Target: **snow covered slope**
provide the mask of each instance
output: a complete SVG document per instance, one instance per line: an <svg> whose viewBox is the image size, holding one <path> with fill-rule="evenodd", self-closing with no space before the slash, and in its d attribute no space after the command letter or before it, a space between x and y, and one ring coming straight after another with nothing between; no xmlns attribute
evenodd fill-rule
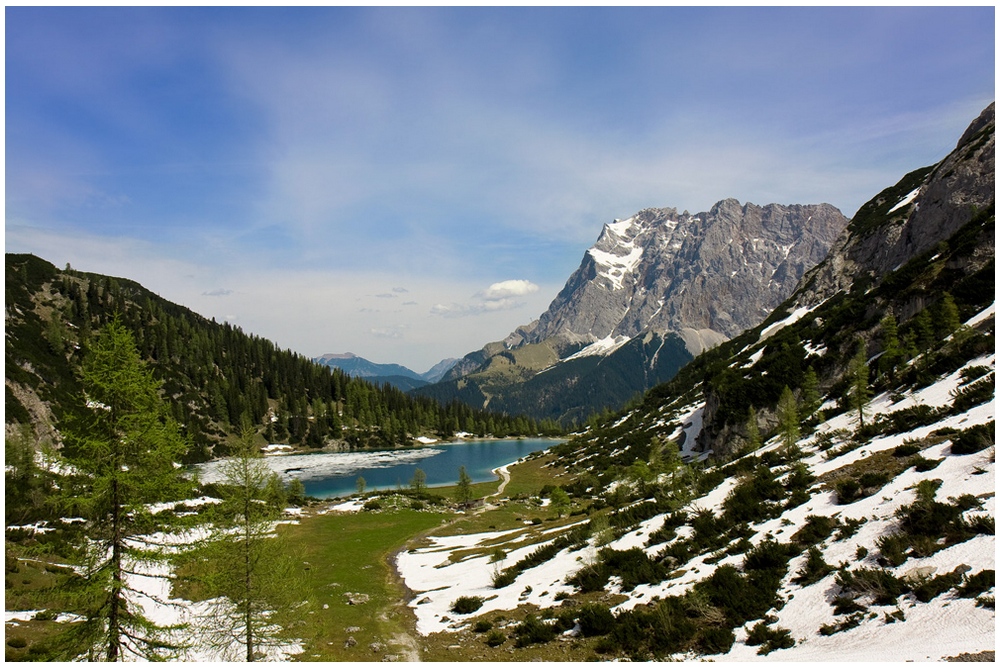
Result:
<svg viewBox="0 0 1000 667"><path fill-rule="evenodd" d="M811 480L795 503L787 495L773 502L774 511L740 529L748 543L741 552L728 540L711 549L691 549L687 562L674 561L661 580L627 586L614 573L608 580L605 598L621 600L610 607L615 615L665 598L699 594L699 586L726 565L743 572L749 557L765 543L798 547L778 585L775 603L765 615L766 627L787 630L794 645L768 653L768 660L923 661L994 649L995 640L994 584L968 596L969 580L991 579L995 564L995 536L991 529L995 516L995 448L960 455L954 443L973 426L988 424L992 434L995 406L994 397L961 411L954 410L955 395L981 379L968 379L985 369L995 374L995 353L972 359L925 387L879 394L868 405L868 417L911 411L916 405L939 411L942 417L922 426L884 433L858 442L858 414L847 411L819 423L813 432L799 441L800 454L786 456L779 437L727 464L732 473L676 510L655 513L615 532L610 542L600 534L573 541L592 520L584 518L541 535L537 527L473 535L432 538L428 546L399 554L396 564L407 586L416 593L410 605L418 619L418 632L468 632L477 618L526 605L564 610L564 601L581 592L571 582L575 574L608 559L607 553L639 548L654 562L682 542L692 542L697 531L689 520L664 541L655 536L676 511L693 518L700 511L722 517L736 488L747 483L760 461L780 462L772 469L781 484L804 469ZM962 523L982 526L958 538L941 536L929 546L910 547L901 563L886 562L891 548L884 538L903 532L904 517L933 486L933 500L943 506L960 501ZM711 659L756 660L762 645L754 644L750 633L760 621L756 617L735 626L732 647ZM494 587L495 574L562 537L568 543L544 562L524 569L506 587ZM899 593L880 600L876 587L848 589L844 573L860 576L877 571L905 584ZM893 471L852 501L844 496L843 480L886 469ZM681 431L700 407L693 404L660 423L661 432ZM807 543L831 570L809 582L797 581L815 555L803 546ZM484 598L483 606L471 615L458 615L452 609L453 602L462 596ZM497 564L488 552L474 557L454 557L477 547L504 550L507 558ZM926 602L931 580L952 573L955 581ZM830 528L819 539L802 537L805 529L824 523L816 518L829 520ZM993 327L993 305L966 324ZM657 657L693 657L689 650ZM655 505L655 501L639 499L632 507ZM842 608L853 602L851 613L838 613L837 600Z"/></svg>

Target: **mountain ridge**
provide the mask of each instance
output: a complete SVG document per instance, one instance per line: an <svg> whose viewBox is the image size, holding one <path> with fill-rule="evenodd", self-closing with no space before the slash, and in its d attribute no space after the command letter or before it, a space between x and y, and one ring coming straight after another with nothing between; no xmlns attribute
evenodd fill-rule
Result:
<svg viewBox="0 0 1000 667"><path fill-rule="evenodd" d="M466 355L438 383L415 392L445 401L457 398L478 406L487 405L530 410L532 415L573 423L600 409L618 409L632 396L670 378L684 363L753 325L789 295L804 272L820 260L848 220L832 205L757 205L724 198L706 212L694 214L674 208L646 208L627 219L604 224L599 236L549 307L535 322L519 327L505 338ZM516 351L544 350L544 364L522 364L517 357L536 356ZM614 377L616 391L580 390L583 385L604 385ZM562 390L553 383L550 368L561 365ZM542 370L550 377L535 379ZM664 346L670 351L661 359Z"/></svg>

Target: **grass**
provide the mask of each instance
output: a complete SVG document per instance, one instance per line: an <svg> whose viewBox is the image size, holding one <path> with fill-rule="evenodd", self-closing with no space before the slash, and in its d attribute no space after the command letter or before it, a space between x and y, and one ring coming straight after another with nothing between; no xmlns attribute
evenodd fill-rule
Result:
<svg viewBox="0 0 1000 667"><path fill-rule="evenodd" d="M440 525L448 517L440 513L408 510L377 513L331 514L306 518L297 525L286 525L279 528L291 548L306 564L309 583L315 597L309 623L293 630L302 639L305 650L300 659L310 661L360 661L379 660L386 654L400 655L405 647L398 638L408 636L411 614L405 607L404 589L397 581L389 559L409 539ZM343 594L349 592L367 595L370 601L359 605L349 605ZM344 646L349 636L354 637L358 645L351 647ZM377 654L369 647L379 643L385 648ZM346 628L361 628L349 633Z"/></svg>

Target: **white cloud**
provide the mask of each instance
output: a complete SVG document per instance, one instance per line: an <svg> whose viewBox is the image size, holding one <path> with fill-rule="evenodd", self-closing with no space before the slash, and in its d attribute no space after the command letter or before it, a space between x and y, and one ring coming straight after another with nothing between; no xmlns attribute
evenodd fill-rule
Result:
<svg viewBox="0 0 1000 667"><path fill-rule="evenodd" d="M487 313L512 310L523 307L526 303L523 298L538 292L539 286L530 281L521 279L514 279L494 283L485 289L475 294L471 303L462 304L458 303L445 304L441 303L435 304L430 311L433 315L451 318L481 315Z"/></svg>
<svg viewBox="0 0 1000 667"><path fill-rule="evenodd" d="M513 297L524 296L538 291L539 286L527 280L507 280L491 284L486 290L481 293L482 298L487 301L499 301L508 299Z"/></svg>

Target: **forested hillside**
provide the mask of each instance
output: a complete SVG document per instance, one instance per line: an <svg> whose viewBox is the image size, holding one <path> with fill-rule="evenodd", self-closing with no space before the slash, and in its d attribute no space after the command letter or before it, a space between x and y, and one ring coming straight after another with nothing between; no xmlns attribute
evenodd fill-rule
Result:
<svg viewBox="0 0 1000 667"><path fill-rule="evenodd" d="M191 447L186 458L190 463L225 453L225 442L246 418L267 441L319 448L330 444L344 448L389 447L411 444L413 437L423 434L446 438L459 431L504 436L558 431L558 427L522 417L494 414L455 402L443 407L429 398L412 398L390 385L377 386L317 363L226 323L218 323L161 298L133 281L58 268L32 255L6 255L6 423L32 425L38 436L60 443L59 425L81 409L84 399L79 381L79 364L93 332L115 317L133 334L142 358L151 364L173 416L184 428Z"/></svg>

